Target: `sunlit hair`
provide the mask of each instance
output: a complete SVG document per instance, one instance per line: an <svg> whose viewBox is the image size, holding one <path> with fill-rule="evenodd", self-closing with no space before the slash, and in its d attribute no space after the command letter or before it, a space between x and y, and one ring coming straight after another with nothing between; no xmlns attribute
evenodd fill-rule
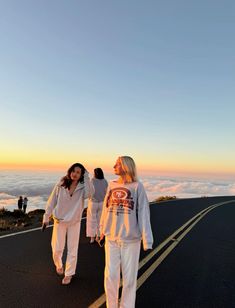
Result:
<svg viewBox="0 0 235 308"><path fill-rule="evenodd" d="M125 176L125 181L129 183L138 181L137 176L136 166L134 161L131 157L127 156L121 156L119 157L122 168L123 169L125 173L124 178Z"/></svg>
<svg viewBox="0 0 235 308"><path fill-rule="evenodd" d="M83 165L79 163L76 163L72 165L68 170L66 176L64 176L61 180L61 186L65 187L66 188L70 188L70 187L72 183L71 174L75 169L77 167L79 167L81 170L81 176L79 180L78 181L78 182L83 183L84 183L84 174L86 170L84 166Z"/></svg>
<svg viewBox="0 0 235 308"><path fill-rule="evenodd" d="M95 168L94 170L94 174L95 178L100 179L104 179L104 177L103 170L100 168Z"/></svg>

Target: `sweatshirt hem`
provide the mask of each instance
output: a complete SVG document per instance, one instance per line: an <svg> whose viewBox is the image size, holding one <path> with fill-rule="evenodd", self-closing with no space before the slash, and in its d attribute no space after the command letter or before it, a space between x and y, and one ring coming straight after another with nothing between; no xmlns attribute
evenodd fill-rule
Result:
<svg viewBox="0 0 235 308"><path fill-rule="evenodd" d="M140 242L141 240L141 238L131 239L126 239L118 237L113 237L109 235L106 235L106 238L110 241L117 241L125 243L129 243Z"/></svg>

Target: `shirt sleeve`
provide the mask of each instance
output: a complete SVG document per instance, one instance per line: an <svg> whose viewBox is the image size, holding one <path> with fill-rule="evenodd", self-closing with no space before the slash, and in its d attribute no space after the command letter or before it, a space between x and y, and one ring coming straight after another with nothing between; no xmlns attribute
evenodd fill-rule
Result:
<svg viewBox="0 0 235 308"><path fill-rule="evenodd" d="M43 223L48 223L49 221L49 219L52 214L53 210L56 206L59 192L59 186L60 185L56 184L51 193L46 204L46 207L45 212L43 218Z"/></svg>
<svg viewBox="0 0 235 308"><path fill-rule="evenodd" d="M139 182L138 184L137 191L137 196L138 216L138 223L141 233L143 242L143 246L144 250L148 249L152 249L153 240L152 229L151 230L150 215L149 203L143 184Z"/></svg>
<svg viewBox="0 0 235 308"><path fill-rule="evenodd" d="M90 181L89 175L90 174L86 171L84 175L84 199L91 198L94 193L95 192L94 187L92 183L92 181Z"/></svg>
<svg viewBox="0 0 235 308"><path fill-rule="evenodd" d="M100 234L104 234L104 225L106 217L107 212L107 208L106 206L107 200L109 196L110 189L110 185L108 185L105 197L103 203L102 211L101 216L99 227Z"/></svg>
<svg viewBox="0 0 235 308"><path fill-rule="evenodd" d="M107 190L108 184L107 180L106 179L105 182L105 186Z"/></svg>

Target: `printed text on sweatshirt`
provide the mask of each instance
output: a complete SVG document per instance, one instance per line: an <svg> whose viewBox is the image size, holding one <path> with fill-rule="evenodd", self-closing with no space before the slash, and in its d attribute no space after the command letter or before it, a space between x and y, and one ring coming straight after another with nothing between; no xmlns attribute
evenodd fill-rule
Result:
<svg viewBox="0 0 235 308"><path fill-rule="evenodd" d="M116 181L111 181L108 186L107 192L105 197L101 219L100 226L100 231L111 240L118 240L126 242L133 242L142 239L144 249L152 249L153 239L150 221L150 212L148 199L144 188L141 182L136 182L121 184Z"/></svg>

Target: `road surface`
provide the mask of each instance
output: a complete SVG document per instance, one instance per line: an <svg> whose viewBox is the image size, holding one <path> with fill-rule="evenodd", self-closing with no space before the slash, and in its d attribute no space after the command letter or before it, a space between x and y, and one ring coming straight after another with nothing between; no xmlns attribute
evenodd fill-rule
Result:
<svg viewBox="0 0 235 308"><path fill-rule="evenodd" d="M155 241L153 250L146 252L141 251L136 304L136 308L149 307L235 307L235 197L221 197L190 199L172 201L151 205L151 221ZM50 242L52 228L48 228L43 234L40 230L9 236L0 236L0 307L8 308L13 307L41 307L45 308L76 307L105 307L105 300L103 284L104 258L104 250L97 245L89 245L89 239L85 237L85 220L83 220L79 247L77 273L70 286L61 286L61 278L57 276L52 262Z"/></svg>

